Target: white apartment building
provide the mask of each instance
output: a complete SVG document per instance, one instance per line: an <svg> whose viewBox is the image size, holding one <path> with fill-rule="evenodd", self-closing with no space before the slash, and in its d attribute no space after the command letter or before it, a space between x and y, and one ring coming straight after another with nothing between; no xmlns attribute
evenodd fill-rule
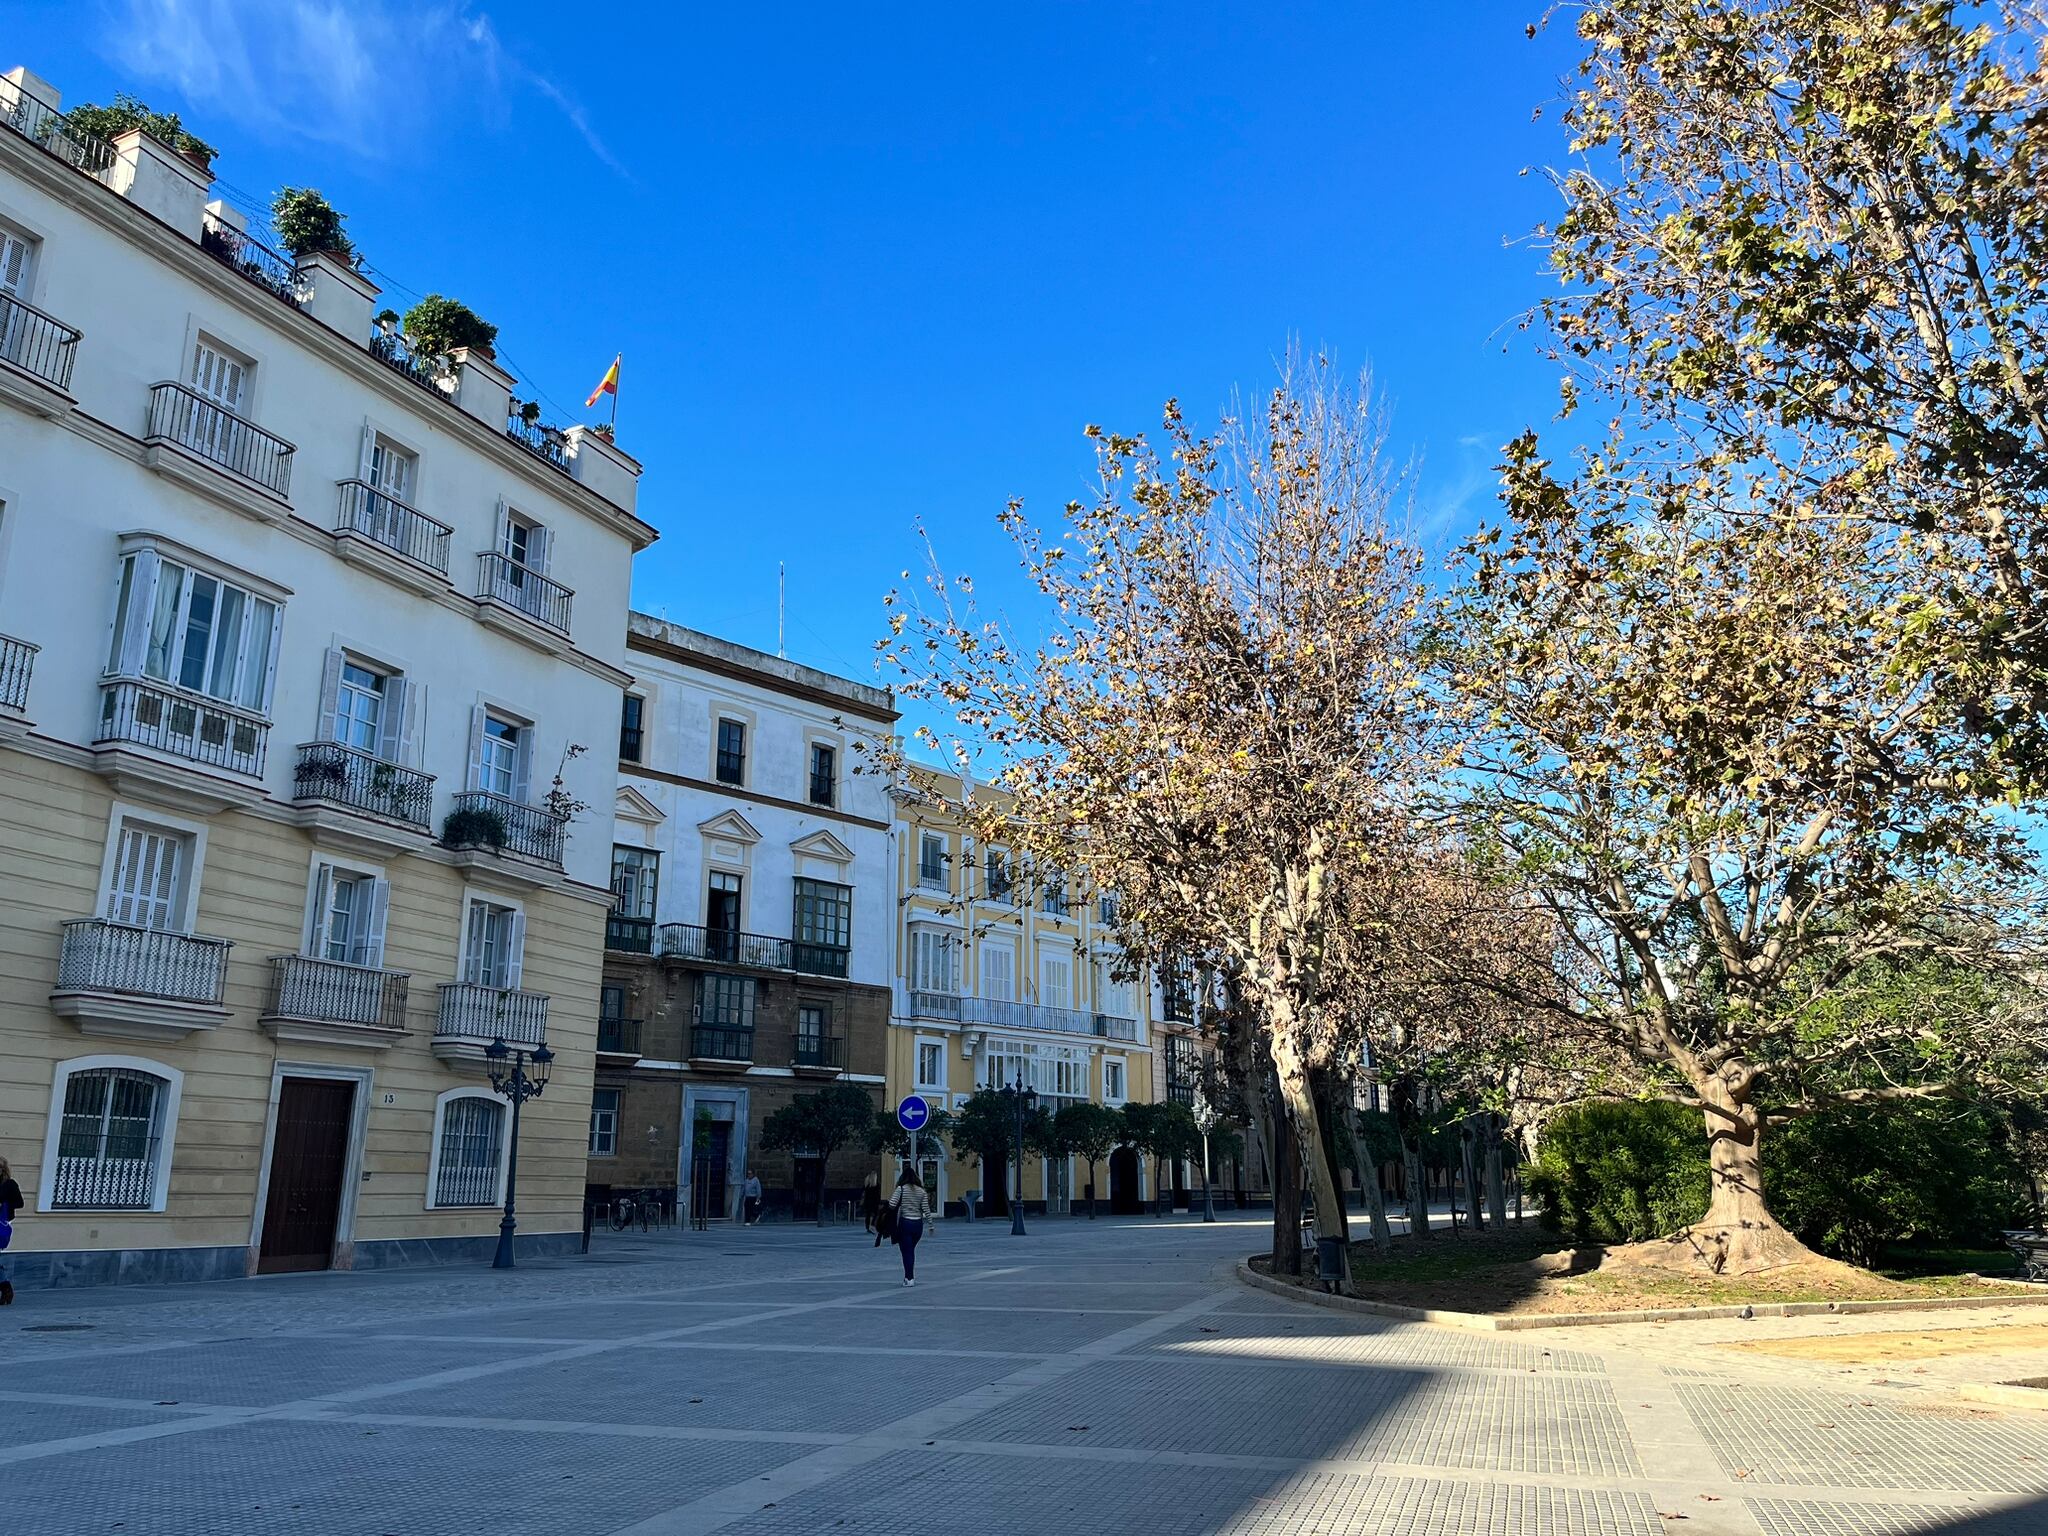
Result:
<svg viewBox="0 0 2048 1536"><path fill-rule="evenodd" d="M511 1115L480 1069L491 1041L554 1050L553 1081L525 1110L519 1164L523 1253L578 1240L611 853L612 749L622 698L631 556L656 536L634 513L639 465L591 430L543 430L514 412L511 376L479 352L413 365L376 333L377 289L342 259L280 257L211 194L210 171L138 131L106 142L75 130L50 84L18 68L0 79L0 892L0 1145L29 1199L10 1253L18 1284L205 1277L488 1253L504 1188Z"/></svg>

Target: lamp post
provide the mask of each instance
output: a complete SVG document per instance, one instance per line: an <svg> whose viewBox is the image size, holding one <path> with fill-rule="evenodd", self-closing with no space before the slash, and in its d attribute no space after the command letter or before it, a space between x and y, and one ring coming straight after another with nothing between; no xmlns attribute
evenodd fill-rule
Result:
<svg viewBox="0 0 2048 1536"><path fill-rule="evenodd" d="M504 1209L492 1268L505 1269L514 1267L515 1204L519 1131L523 1102L540 1096L546 1086L554 1054L543 1041L530 1050L509 1048L502 1036L495 1038L484 1054L493 1090L511 1101L512 1115Z"/></svg>
<svg viewBox="0 0 2048 1536"><path fill-rule="evenodd" d="M1011 1203L1012 1236L1026 1235L1023 1218L1023 1171L1025 1152L1025 1124L1027 1115L1037 1108L1038 1096L1035 1090L1025 1084L1020 1070L1016 1083L1001 1090L1011 1103L1015 1119L1016 1148L1015 1193Z"/></svg>
<svg viewBox="0 0 2048 1536"><path fill-rule="evenodd" d="M1202 1085L1197 1085L1194 1091L1192 1111L1203 1139L1203 1222L1210 1223L1215 1222L1210 1165L1210 1138L1219 1118Z"/></svg>

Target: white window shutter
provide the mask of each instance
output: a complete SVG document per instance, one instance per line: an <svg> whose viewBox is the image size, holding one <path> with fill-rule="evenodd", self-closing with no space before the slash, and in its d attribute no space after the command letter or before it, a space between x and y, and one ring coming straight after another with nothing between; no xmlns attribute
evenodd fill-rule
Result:
<svg viewBox="0 0 2048 1536"><path fill-rule="evenodd" d="M505 968L505 986L511 990L518 990L522 984L523 962L523 947L526 922L523 911L515 909L511 914L508 926L507 957Z"/></svg>
<svg viewBox="0 0 2048 1536"><path fill-rule="evenodd" d="M358 478L364 482L374 484L374 458L376 434L374 428L366 423L362 431Z"/></svg>
<svg viewBox="0 0 2048 1536"><path fill-rule="evenodd" d="M463 982L477 985L484 980L481 971L485 932L488 910L482 902L472 901L469 906L463 962Z"/></svg>
<svg viewBox="0 0 2048 1536"><path fill-rule="evenodd" d="M530 569L544 574L549 570L551 562L551 532L543 525L535 524L528 529L528 552L527 563Z"/></svg>
<svg viewBox="0 0 2048 1536"><path fill-rule="evenodd" d="M311 920L309 927L309 952L314 958L325 959L329 931L332 901L333 866L323 863L317 866L313 886Z"/></svg>
<svg viewBox="0 0 2048 1536"><path fill-rule="evenodd" d="M513 798L522 804L530 803L531 779L531 765L534 741L534 727L526 726L519 729L515 755Z"/></svg>
<svg viewBox="0 0 2048 1536"><path fill-rule="evenodd" d="M320 695L320 714L317 740L333 743L336 739L336 721L338 709L338 688L344 661L343 653L338 648L329 648L325 654Z"/></svg>
<svg viewBox="0 0 2048 1536"><path fill-rule="evenodd" d="M467 788L473 790L484 788L483 748L486 712L482 705L473 706L469 734Z"/></svg>
<svg viewBox="0 0 2048 1536"><path fill-rule="evenodd" d="M400 674L386 677L382 690L382 703L379 719L378 757L386 763L402 763L407 732L406 727L409 689L405 678Z"/></svg>
<svg viewBox="0 0 2048 1536"><path fill-rule="evenodd" d="M382 967L390 888L390 882L382 877L370 882L369 908L366 920L361 926L360 934L353 959L359 964L372 967Z"/></svg>
<svg viewBox="0 0 2048 1536"><path fill-rule="evenodd" d="M414 767L419 767L419 743L426 714L427 700L427 684L407 678L405 690L407 707L402 718L399 761Z"/></svg>

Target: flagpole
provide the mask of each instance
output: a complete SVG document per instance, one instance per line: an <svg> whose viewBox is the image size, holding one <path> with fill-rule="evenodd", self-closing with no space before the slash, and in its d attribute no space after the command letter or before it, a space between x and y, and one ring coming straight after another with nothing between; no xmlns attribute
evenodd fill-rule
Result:
<svg viewBox="0 0 2048 1536"><path fill-rule="evenodd" d="M614 438L616 430L616 419L618 404L618 384L619 380L615 378L612 392L611 425ZM622 353L615 357L615 369L620 369L621 374Z"/></svg>

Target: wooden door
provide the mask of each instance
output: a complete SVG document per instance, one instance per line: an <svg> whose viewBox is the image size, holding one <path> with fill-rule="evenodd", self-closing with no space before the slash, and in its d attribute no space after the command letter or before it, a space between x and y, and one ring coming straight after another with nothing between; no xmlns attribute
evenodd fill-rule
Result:
<svg viewBox="0 0 2048 1536"><path fill-rule="evenodd" d="M1010 1207L1008 1156L1006 1152L982 1155L983 1190L980 1214L990 1216L1008 1216Z"/></svg>
<svg viewBox="0 0 2048 1536"><path fill-rule="evenodd" d="M694 1156L692 1170L692 1210L708 1220L730 1216L728 1175L732 1130L731 1121L716 1121L709 1125L706 1148Z"/></svg>
<svg viewBox="0 0 2048 1536"><path fill-rule="evenodd" d="M267 1273L328 1269L331 1265L344 1181L355 1088L351 1082L286 1077L279 1102L258 1270Z"/></svg>
<svg viewBox="0 0 2048 1536"><path fill-rule="evenodd" d="M1136 1153L1126 1146L1113 1152L1109 1161L1110 1208L1113 1215L1133 1215L1140 1213L1138 1160Z"/></svg>

